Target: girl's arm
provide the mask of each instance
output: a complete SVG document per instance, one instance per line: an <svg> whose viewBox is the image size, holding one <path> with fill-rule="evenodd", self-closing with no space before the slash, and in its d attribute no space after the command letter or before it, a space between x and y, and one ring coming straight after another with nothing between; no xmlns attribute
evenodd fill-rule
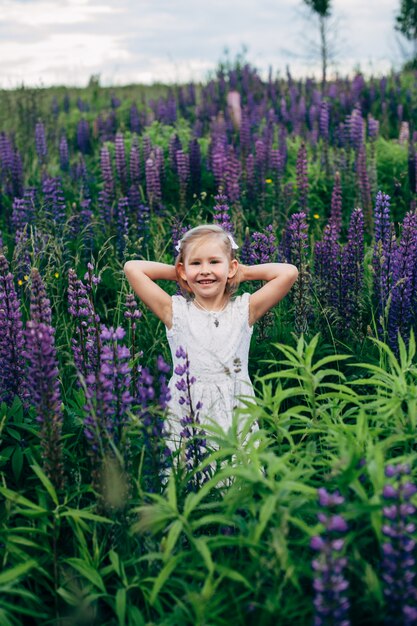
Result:
<svg viewBox="0 0 417 626"><path fill-rule="evenodd" d="M249 324L252 325L281 300L288 293L298 276L298 269L293 265L285 263L267 263L251 266L239 265L239 277L241 282L248 280L254 280L267 281L267 283L250 296L249 307Z"/></svg>
<svg viewBox="0 0 417 626"><path fill-rule="evenodd" d="M177 280L175 266L162 263L149 261L132 260L126 262L124 266L124 271L129 282L134 291L147 307L151 309L164 324L170 329L172 325L172 301L171 296L155 283L156 280Z"/></svg>

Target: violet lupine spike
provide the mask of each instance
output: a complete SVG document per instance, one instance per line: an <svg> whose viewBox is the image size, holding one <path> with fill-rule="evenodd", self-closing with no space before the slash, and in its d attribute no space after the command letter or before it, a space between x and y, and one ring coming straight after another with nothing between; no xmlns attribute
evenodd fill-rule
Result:
<svg viewBox="0 0 417 626"><path fill-rule="evenodd" d="M298 333L302 333L306 332L308 325L308 319L310 311L310 302L311 298L310 289L310 276L308 268L308 260L307 256L308 244L308 225L306 220L307 216L304 212L292 214L287 225L288 236L290 248L290 259L287 260L298 268L298 278L293 288L293 294L295 321L295 327Z"/></svg>
<svg viewBox="0 0 417 626"><path fill-rule="evenodd" d="M93 307L89 290L82 280L78 279L74 270L70 268L68 276L68 310L73 319L74 325L74 336L71 341L75 365L78 372L85 380L89 374L95 372L98 368L98 347L96 341L95 314Z"/></svg>
<svg viewBox="0 0 417 626"><path fill-rule="evenodd" d="M135 133L139 135L141 128L140 118L138 109L136 104L134 103L133 103L130 108L129 116L130 122L130 129L131 133Z"/></svg>
<svg viewBox="0 0 417 626"><path fill-rule="evenodd" d="M348 123L350 138L350 140L354 148L358 151L364 145L365 125L360 109L355 108L349 118Z"/></svg>
<svg viewBox="0 0 417 626"><path fill-rule="evenodd" d="M199 415L202 405L199 401L194 406L191 389L196 380L190 371L190 364L187 354L181 346L175 353L177 362L174 368L174 373L177 377L175 385L177 389L182 394L179 398L179 402L183 416L180 420L182 428L180 435L184 442L185 450L186 468L195 474L188 479L188 489L196 491L209 479L210 475L207 467L200 471L196 471L208 454L205 431L201 428Z"/></svg>
<svg viewBox="0 0 417 626"><path fill-rule="evenodd" d="M382 555L381 572L384 585L384 594L386 614L384 623L390 626L414 626L417 622L416 552L416 543L414 536L416 529L415 519L416 507L410 500L417 492L417 487L410 479L410 469L409 465L386 465L385 474L388 480L384 487L382 496L384 500L382 532L384 536L384 541L382 545Z"/></svg>
<svg viewBox="0 0 417 626"><path fill-rule="evenodd" d="M227 160L225 180L225 188L226 194L232 203L237 203L240 197L240 183L241 167L232 144L227 147Z"/></svg>
<svg viewBox="0 0 417 626"><path fill-rule="evenodd" d="M213 217L214 223L222 227L225 231L233 234L233 226L231 222L230 209L227 197L219 192L214 198L216 203L213 209L214 212Z"/></svg>
<svg viewBox="0 0 417 626"><path fill-rule="evenodd" d="M177 133L173 134L169 141L168 151L170 167L174 173L178 173L177 168L177 152L183 150L182 144L179 137Z"/></svg>
<svg viewBox="0 0 417 626"><path fill-rule="evenodd" d="M86 119L82 118L77 125L77 145L79 149L82 154L86 154L91 151L90 132L89 124Z"/></svg>
<svg viewBox="0 0 417 626"><path fill-rule="evenodd" d="M376 200L373 219L374 223L374 233L375 239L372 262L374 273L373 290L376 301L378 326L381 331L383 326L383 319L386 305L391 287L392 269L392 257L394 253L392 235L392 226L390 220L390 196L379 191L376 197Z"/></svg>
<svg viewBox="0 0 417 626"><path fill-rule="evenodd" d="M187 190L190 174L190 162L189 155L182 150L177 150L175 159L179 181L180 195L180 203L182 207L185 207L186 202Z"/></svg>
<svg viewBox="0 0 417 626"><path fill-rule="evenodd" d="M60 169L66 173L69 169L69 153L68 142L66 136L62 135L60 140L59 147L59 153Z"/></svg>
<svg viewBox="0 0 417 626"><path fill-rule="evenodd" d="M126 247L126 243L128 239L129 226L128 215L127 215L129 206L128 199L129 198L123 197L119 199L117 206L117 213L116 236L116 247L119 259L123 259L124 252Z"/></svg>
<svg viewBox="0 0 417 626"><path fill-rule="evenodd" d="M326 101L322 101L320 105L319 122L319 129L321 138L327 143L329 139L329 105Z"/></svg>
<svg viewBox="0 0 417 626"><path fill-rule="evenodd" d="M48 154L46 139L45 129L44 125L42 121L37 121L35 129L35 144L36 152L38 156L39 162L43 164L46 162Z"/></svg>
<svg viewBox="0 0 417 626"><path fill-rule="evenodd" d="M104 145L101 149L100 154L100 165L101 173L103 184L103 192L105 193L107 201L111 204L113 202L115 193L113 171L110 154L108 147Z"/></svg>
<svg viewBox="0 0 417 626"><path fill-rule="evenodd" d="M129 168L130 172L130 180L131 186L139 186L141 182L141 169L140 152L136 136L132 141L130 152Z"/></svg>
<svg viewBox="0 0 417 626"><path fill-rule="evenodd" d="M417 260L417 214L408 211L403 220L401 238L393 257L392 285L388 317L388 343L397 353L398 349L398 334L399 332L406 343L408 341L415 297L415 291Z"/></svg>
<svg viewBox="0 0 417 626"><path fill-rule="evenodd" d="M24 331L25 347L23 354L27 363L27 385L29 402L36 409L36 419L41 425L41 433L40 440L42 452L44 471L57 489L62 488L64 483L62 430L63 420L59 379L58 362L55 345L55 330L50 324L37 321L29 320Z"/></svg>
<svg viewBox="0 0 417 626"><path fill-rule="evenodd" d="M132 404L132 398L129 391L130 385L130 369L129 365L130 351L127 347L120 344L126 334L122 328L113 329L102 326L100 334L101 342L101 348L98 372L87 375L86 411L87 416L84 422L86 437L95 452L104 453L110 448L110 442L119 443L121 438L123 428L128 420L127 412Z"/></svg>
<svg viewBox="0 0 417 626"><path fill-rule="evenodd" d="M52 319L52 312L49 298L47 296L45 285L37 268L32 268L30 278L30 316L32 321L45 324L46 325L51 325Z"/></svg>
<svg viewBox="0 0 417 626"><path fill-rule="evenodd" d="M314 603L314 615L313 622L314 626L350 626L349 613L350 604L348 597L349 582L346 577L347 559L342 554L345 542L344 536L348 530L348 526L345 520L337 511L337 506L343 504L344 500L339 493L331 494L323 488L318 490L319 503L321 510L317 517L322 526L321 534L313 536L310 543L311 548L318 553L312 561L312 566L314 573L313 587L315 592Z"/></svg>
<svg viewBox="0 0 417 626"><path fill-rule="evenodd" d="M240 262L245 265L251 265L252 263L251 240L250 231L248 226L245 230L244 240L240 250Z"/></svg>
<svg viewBox="0 0 417 626"><path fill-rule="evenodd" d="M212 149L211 161L211 165L217 189L224 189L225 185L226 170L227 164L227 160L225 147L223 143L219 141L220 142L215 143Z"/></svg>
<svg viewBox="0 0 417 626"><path fill-rule="evenodd" d="M255 160L254 156L251 152L247 157L246 162L245 172L246 184L246 192L248 199L253 200L256 194L255 189Z"/></svg>
<svg viewBox="0 0 417 626"><path fill-rule="evenodd" d="M330 220L334 225L338 236L340 236L342 225L342 192L340 172L336 172L335 175L334 184L332 192L331 201Z"/></svg>
<svg viewBox="0 0 417 626"><path fill-rule="evenodd" d="M276 238L271 224L265 228L264 232L253 232L248 253L249 258L248 263L250 265L273 262L275 260L277 252Z"/></svg>
<svg viewBox="0 0 417 626"><path fill-rule="evenodd" d="M47 177L43 180L42 187L42 191L44 195L44 207L47 217L51 218L56 225L62 226L66 217L66 205L62 187L62 183L60 177Z"/></svg>
<svg viewBox="0 0 417 626"><path fill-rule="evenodd" d="M323 308L331 308L337 312L339 308L340 280L341 280L340 271L340 267L341 263L340 258L341 251L338 239L339 236L337 228L333 221L329 221L324 229L322 240L315 243L314 258L315 278L317 283L318 297Z"/></svg>
<svg viewBox="0 0 417 626"><path fill-rule="evenodd" d="M21 156L18 150L16 149L13 155L13 159L11 177L11 186L14 197L21 197L23 194L24 182L23 165Z"/></svg>
<svg viewBox="0 0 417 626"><path fill-rule="evenodd" d="M251 134L250 119L248 113L247 106L242 108L242 115L240 129L240 145L242 154L245 158L250 152L251 150Z"/></svg>
<svg viewBox="0 0 417 626"><path fill-rule="evenodd" d="M196 137L189 142L190 173L191 194L200 194L201 188L202 162L200 145Z"/></svg>
<svg viewBox="0 0 417 626"><path fill-rule="evenodd" d="M146 185L147 196L149 204L151 208L157 208L160 204L162 196L161 187L161 183L160 176L156 161L152 158L148 158L145 165Z"/></svg>
<svg viewBox="0 0 417 626"><path fill-rule="evenodd" d="M124 139L122 132L117 132L115 138L115 155L116 171L122 192L125 193L127 189L127 169Z"/></svg>
<svg viewBox="0 0 417 626"><path fill-rule="evenodd" d="M363 306L362 301L363 280L364 272L364 219L362 210L359 208L354 210L352 214L348 231L347 242L342 251L341 262L341 278L340 315L346 327L360 333L362 310Z"/></svg>
<svg viewBox="0 0 417 626"><path fill-rule="evenodd" d="M308 212L308 190L309 186L308 184L307 161L307 152L306 147L304 143L302 143L299 149L297 154L296 167L296 174L298 198L298 203L299 207L302 212Z"/></svg>
<svg viewBox="0 0 417 626"><path fill-rule="evenodd" d="M26 206L24 198L15 198L13 202L12 207L11 223L12 227L16 233L23 230L23 229L28 222L28 219L26 213Z"/></svg>
<svg viewBox="0 0 417 626"><path fill-rule="evenodd" d="M265 144L263 140L259 139L255 143L255 165L257 174L258 182L258 186L261 191L263 191L265 187L265 183L267 164L267 152Z"/></svg>
<svg viewBox="0 0 417 626"><path fill-rule="evenodd" d="M13 276L9 269L9 264L4 255L0 253L0 403L4 401L8 404L12 402L14 397L18 396L24 403L27 396L26 388L25 369L23 354L24 341L22 317L19 299L14 286Z"/></svg>
<svg viewBox="0 0 417 626"><path fill-rule="evenodd" d="M151 139L148 135L144 135L142 139L142 146L143 156L145 163L151 156L152 148L152 144Z"/></svg>

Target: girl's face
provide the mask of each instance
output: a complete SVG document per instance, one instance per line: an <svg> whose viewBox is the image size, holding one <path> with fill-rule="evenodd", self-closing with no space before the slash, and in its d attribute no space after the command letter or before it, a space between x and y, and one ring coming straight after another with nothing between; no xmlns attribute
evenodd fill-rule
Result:
<svg viewBox="0 0 417 626"><path fill-rule="evenodd" d="M180 263L178 268L181 278L187 282L189 287L197 299L211 301L215 304L220 304L223 298L228 279L232 277L236 274L238 268L238 264L237 260L231 260L226 253L224 246L216 237L207 237L189 247L186 251L184 263Z"/></svg>

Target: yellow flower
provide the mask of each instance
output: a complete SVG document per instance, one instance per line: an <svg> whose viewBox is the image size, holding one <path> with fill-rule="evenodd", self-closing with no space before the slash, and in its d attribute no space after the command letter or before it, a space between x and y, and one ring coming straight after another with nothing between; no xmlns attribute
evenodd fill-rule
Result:
<svg viewBox="0 0 417 626"><path fill-rule="evenodd" d="M314 213L313 215L314 219L319 219L320 217L321 216L317 213Z"/></svg>
<svg viewBox="0 0 417 626"><path fill-rule="evenodd" d="M273 182L272 179L269 178L265 180L265 183L270 184Z"/></svg>
<svg viewBox="0 0 417 626"><path fill-rule="evenodd" d="M23 285L23 281L20 279L17 281L19 286L22 286Z"/></svg>
<svg viewBox="0 0 417 626"><path fill-rule="evenodd" d="M59 273L57 272L55 272L54 276L56 277L54 278L59 278Z"/></svg>
<svg viewBox="0 0 417 626"><path fill-rule="evenodd" d="M28 275L24 275L24 280L27 281L29 280L29 276Z"/></svg>

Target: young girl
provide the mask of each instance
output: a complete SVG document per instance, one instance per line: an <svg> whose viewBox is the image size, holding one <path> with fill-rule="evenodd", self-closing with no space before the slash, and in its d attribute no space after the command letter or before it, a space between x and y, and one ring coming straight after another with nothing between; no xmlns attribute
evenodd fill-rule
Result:
<svg viewBox="0 0 417 626"><path fill-rule="evenodd" d="M124 267L125 274L134 291L165 325L175 370L180 354L188 356L190 376L196 380L190 387L192 405L195 412L199 406L200 423L205 424L215 421L225 429L231 425L233 409L255 396L248 372L248 357L250 341L254 323L286 295L298 277L298 271L295 266L283 263L268 263L255 266L246 266L239 264L235 257L236 244L232 236L217 225L201 225L186 232L178 244L175 266L151 261L128 261ZM183 428L179 421L187 415L188 406L179 402L184 393L177 388L178 376L174 375L170 382L171 400L169 406L169 424L174 435L179 436ZM235 298L231 297L239 283L247 280L267 281L265 285L252 294L246 293ZM157 279L178 281L185 297L178 295L171 296L156 284Z"/></svg>

